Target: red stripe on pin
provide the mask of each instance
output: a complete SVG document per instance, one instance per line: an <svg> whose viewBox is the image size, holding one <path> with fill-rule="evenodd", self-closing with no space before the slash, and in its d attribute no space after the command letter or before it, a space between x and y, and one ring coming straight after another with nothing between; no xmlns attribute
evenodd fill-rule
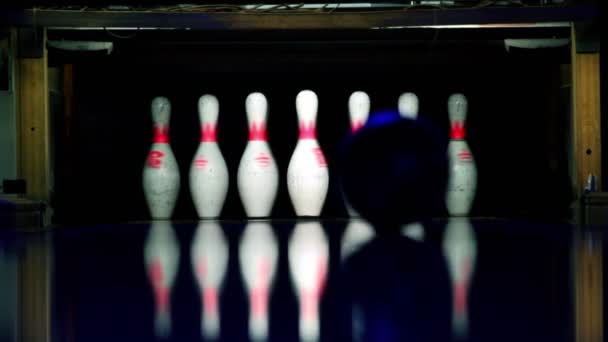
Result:
<svg viewBox="0 0 608 342"><path fill-rule="evenodd" d="M452 126L451 129L451 139L465 139L466 135L465 129L464 122L459 121L455 121Z"/></svg>
<svg viewBox="0 0 608 342"><path fill-rule="evenodd" d="M315 155L319 167L327 167L327 164L324 156L322 151L320 147L316 147L312 150Z"/></svg>
<svg viewBox="0 0 608 342"><path fill-rule="evenodd" d="M255 159L255 160L260 166L265 167L269 166L271 159L268 155L263 152L260 152L256 158Z"/></svg>
<svg viewBox="0 0 608 342"><path fill-rule="evenodd" d="M257 124L254 122L249 128L249 140L252 141L267 141L266 128L263 122Z"/></svg>
<svg viewBox="0 0 608 342"><path fill-rule="evenodd" d="M156 143L168 143L169 141L168 125L160 125L154 127L154 135L153 142Z"/></svg>
<svg viewBox="0 0 608 342"><path fill-rule="evenodd" d="M463 150L463 151L457 154L457 157L462 161L470 161L472 160L472 156L471 152L467 150Z"/></svg>
<svg viewBox="0 0 608 342"><path fill-rule="evenodd" d="M205 159L204 156L200 156L199 158L195 160L195 168L198 170L204 170L206 167L208 163L208 160Z"/></svg>
<svg viewBox="0 0 608 342"><path fill-rule="evenodd" d="M364 123L360 120L356 120L356 121L351 122L351 131L353 134L357 132L358 130L362 128L363 124Z"/></svg>
<svg viewBox="0 0 608 342"><path fill-rule="evenodd" d="M307 123L309 124L305 123L300 124L299 131L299 138L302 139L316 139L316 128L314 123L311 122Z"/></svg>
<svg viewBox="0 0 608 342"><path fill-rule="evenodd" d="M162 158L165 154L163 152L156 150L154 150L149 153L147 163L149 167L154 168L160 168L162 164Z"/></svg>
<svg viewBox="0 0 608 342"><path fill-rule="evenodd" d="M207 123L205 124L204 124L201 130L201 141L204 142L215 142L217 141L217 137L216 124Z"/></svg>

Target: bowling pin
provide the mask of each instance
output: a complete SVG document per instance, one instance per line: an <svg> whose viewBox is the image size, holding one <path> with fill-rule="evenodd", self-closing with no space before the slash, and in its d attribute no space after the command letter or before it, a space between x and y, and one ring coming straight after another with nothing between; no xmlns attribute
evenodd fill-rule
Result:
<svg viewBox="0 0 608 342"><path fill-rule="evenodd" d="M265 97L262 93L251 93L246 100L246 110L249 127L249 141L241 160L238 171L237 180L239 193L246 213L248 217L269 217L276 197L278 186L278 169L266 139L266 129L267 101Z"/></svg>
<svg viewBox="0 0 608 342"><path fill-rule="evenodd" d="M144 245L144 259L146 270L154 292L155 304L155 328L156 336L160 338L169 337L171 330L170 303L171 292L177 273L180 255L178 242L170 222L166 221L158 221L152 223Z"/></svg>
<svg viewBox="0 0 608 342"><path fill-rule="evenodd" d="M296 97L296 107L299 124L299 139L289 164L287 174L288 191L297 216L319 216L321 212L328 190L329 176L325 158L316 138L316 120L318 105L317 95L311 90L303 90Z"/></svg>
<svg viewBox="0 0 608 342"><path fill-rule="evenodd" d="M351 128L351 132L354 133L364 126L369 116L370 108L370 99L367 93L360 91L354 91L349 98L348 106L350 121Z"/></svg>
<svg viewBox="0 0 608 342"><path fill-rule="evenodd" d="M371 225L366 220L357 218L352 218L349 222L344 232L341 243L341 259L343 263L349 256L353 254L374 237L375 233ZM356 91L351 94L348 104L351 130L354 135L360 128L364 126L369 116L370 108L370 99L366 92L360 91ZM346 209L350 217L359 217L358 213L350 205L347 198L344 196Z"/></svg>
<svg viewBox="0 0 608 342"><path fill-rule="evenodd" d="M318 341L320 329L319 314L319 305L326 279L328 269L329 249L327 239L320 223L314 222L297 223L288 243L288 260L292 283L297 294L300 306L299 325L300 341Z"/></svg>
<svg viewBox="0 0 608 342"><path fill-rule="evenodd" d="M459 338L466 338L468 333L468 302L470 286L473 276L476 262L477 246L475 234L468 218L462 217L452 217L447 224L443 240L443 251L446 259L452 286L453 307L452 312L452 330L455 337Z"/></svg>
<svg viewBox="0 0 608 342"><path fill-rule="evenodd" d="M219 337L220 329L220 298L228 262L228 245L222 229L218 223L206 221L208 222L200 222L194 237L191 252L191 257L193 269L201 294L202 303L201 330L203 337L207 339L215 339Z"/></svg>
<svg viewBox="0 0 608 342"><path fill-rule="evenodd" d="M212 95L204 95L200 97L198 104L199 115L201 126L201 140L191 165L189 177L190 179L190 188L195 208L200 218L214 218L219 216L221 212L225 201L229 183L227 166L217 143L217 123L219 111L219 104L217 98Z"/></svg>
<svg viewBox="0 0 608 342"><path fill-rule="evenodd" d="M369 116L370 108L370 99L367 93L360 91L354 91L349 98L348 105L351 133L354 134L365 125ZM358 217L359 215L350 204L342 191L347 212L350 217Z"/></svg>
<svg viewBox="0 0 608 342"><path fill-rule="evenodd" d="M180 187L180 176L177 163L169 143L169 125L171 110L171 106L169 100L164 97L155 97L151 104L154 132L154 138L143 169L143 175L142 179L144 193L152 219L169 219L173 213Z"/></svg>
<svg viewBox="0 0 608 342"><path fill-rule="evenodd" d="M239 248L239 257L241 273L248 293L250 309L249 318L249 335L251 340L256 341L263 341L267 339L269 314L268 310L270 294L274 280L278 259L278 244L270 224L263 222L253 222L248 224L242 236Z"/></svg>
<svg viewBox="0 0 608 342"><path fill-rule="evenodd" d="M401 94L398 100L398 107L399 113L401 117L410 119L415 121L418 117L419 107L419 102L418 98L416 94L411 92L408 92ZM413 222L402 226L401 231L402 235L419 242L423 241L425 235L424 226L419 222Z"/></svg>
<svg viewBox="0 0 608 342"><path fill-rule="evenodd" d="M477 171L475 162L466 140L465 130L465 126L467 111L467 98L462 94L452 94L448 101L448 111L451 129L451 138L448 145L448 155L449 169L448 182L446 194L446 206L450 215L457 216L465 216L469 214L475 195L477 183Z"/></svg>
<svg viewBox="0 0 608 342"><path fill-rule="evenodd" d="M398 107L399 113L401 117L408 118L413 120L417 119L418 115L419 107L419 102L418 98L415 93L407 92L402 94L401 94L398 100Z"/></svg>

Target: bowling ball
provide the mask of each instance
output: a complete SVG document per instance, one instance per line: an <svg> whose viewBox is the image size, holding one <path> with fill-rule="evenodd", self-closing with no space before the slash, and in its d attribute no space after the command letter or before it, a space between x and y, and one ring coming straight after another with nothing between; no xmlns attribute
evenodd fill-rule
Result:
<svg viewBox="0 0 608 342"><path fill-rule="evenodd" d="M417 221L422 221L433 216L442 215L445 211L444 199L448 172L446 152L448 140L432 125L422 118L415 120L403 118L396 111L386 111L372 114L366 125L352 135L345 138L340 145L338 153L338 169L341 185L346 197L353 208L364 218L368 220L379 230L397 231L402 224Z"/></svg>

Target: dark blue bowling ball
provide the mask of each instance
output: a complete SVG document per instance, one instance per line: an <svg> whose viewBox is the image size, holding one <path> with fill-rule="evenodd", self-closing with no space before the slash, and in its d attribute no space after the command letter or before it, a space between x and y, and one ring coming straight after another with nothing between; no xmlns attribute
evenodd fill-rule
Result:
<svg viewBox="0 0 608 342"><path fill-rule="evenodd" d="M378 231L384 228L393 232L399 226L409 222L420 221L445 212L444 200L448 168L446 153L447 141L433 125L421 118L414 120L402 118L394 110L372 114L366 125L353 135L346 138L340 146L338 162L338 170L342 188L350 204L361 216L372 222Z"/></svg>

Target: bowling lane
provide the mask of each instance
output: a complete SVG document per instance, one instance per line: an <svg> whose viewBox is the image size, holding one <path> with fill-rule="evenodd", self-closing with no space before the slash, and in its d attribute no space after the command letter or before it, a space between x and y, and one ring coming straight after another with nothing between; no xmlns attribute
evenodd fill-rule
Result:
<svg viewBox="0 0 608 342"><path fill-rule="evenodd" d="M3 273L2 294L15 298L14 284L25 295L4 303L1 326L8 327L2 336L17 336L17 328L35 332L46 317L53 341L131 341L135 340L310 341L529 341L571 341L575 339L575 284L580 287L580 268L572 257L593 244L581 243L570 226L513 220L472 220L462 218L410 224L400 234L379 237L366 221L228 222L207 221L188 223L155 222L150 224L131 224L66 228L58 227L49 235L0 235L0 263ZM27 309L38 313L29 316ZM12 319L20 324L8 324Z"/></svg>

